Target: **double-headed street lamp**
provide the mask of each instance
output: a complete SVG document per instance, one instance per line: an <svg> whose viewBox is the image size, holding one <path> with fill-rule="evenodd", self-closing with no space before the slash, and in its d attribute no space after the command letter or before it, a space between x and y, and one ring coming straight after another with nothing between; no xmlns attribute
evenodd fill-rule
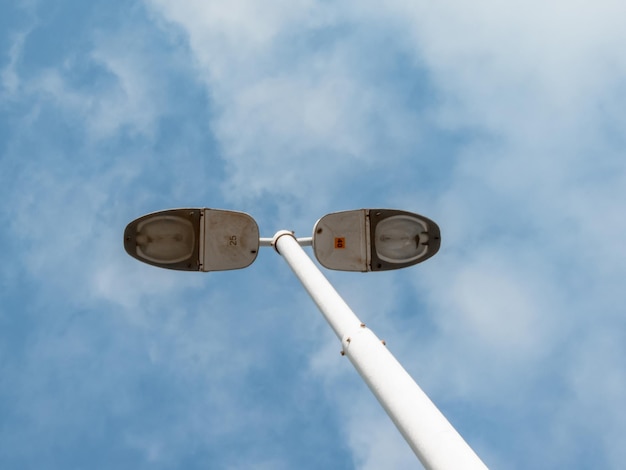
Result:
<svg viewBox="0 0 626 470"><path fill-rule="evenodd" d="M311 245L319 263L329 269L366 272L398 269L419 263L433 256L440 248L440 232L437 224L425 217L405 211L384 209L365 209L339 212L326 215L315 224L312 238L296 238L291 231L279 231L271 238L259 238L258 226L252 217L245 213L204 208L167 210L145 215L127 225L124 235L124 245L127 252L140 261L163 268L192 271L215 271L245 268L255 261L260 246L273 246L284 258L310 295L342 343L342 355L347 356L423 464L428 469L486 469L485 465L373 332L362 323L305 252L301 245Z"/></svg>

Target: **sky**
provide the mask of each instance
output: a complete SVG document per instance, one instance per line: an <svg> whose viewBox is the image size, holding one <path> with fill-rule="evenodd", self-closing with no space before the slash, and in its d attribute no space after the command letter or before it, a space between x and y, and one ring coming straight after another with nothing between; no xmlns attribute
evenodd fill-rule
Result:
<svg viewBox="0 0 626 470"><path fill-rule="evenodd" d="M4 469L342 469L420 468L417 459L340 350L341 345L285 263L271 248L263 248L254 264L245 270L208 273L171 272L140 263L124 253L122 236L125 225L142 214L180 206L239 210L253 215L264 238L284 229L309 237L316 220L330 212L362 208L396 208L419 213L439 223L442 235L441 251L421 265L388 273L324 272L354 311L379 336L490 469L619 469L626 458L626 243L626 28L626 3L620 0L575 1L415 0L344 0L208 0L78 1L4 0L0 5L0 316L0 467Z"/></svg>

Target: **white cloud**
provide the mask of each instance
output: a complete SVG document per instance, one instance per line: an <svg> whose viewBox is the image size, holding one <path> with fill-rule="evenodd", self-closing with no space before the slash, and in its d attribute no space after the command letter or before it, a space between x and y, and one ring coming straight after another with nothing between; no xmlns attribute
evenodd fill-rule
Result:
<svg viewBox="0 0 626 470"><path fill-rule="evenodd" d="M0 83L2 83L2 95L4 99L6 99L16 94L20 85L20 79L17 70L17 66L25 39L29 32L25 31L15 35L9 53L9 62L4 66L0 72Z"/></svg>
<svg viewBox="0 0 626 470"><path fill-rule="evenodd" d="M188 37L198 82L206 83L212 122L198 124L197 132L213 132L221 149L227 179L197 196L260 208L261 226L279 221L308 229L317 214L373 201L425 212L443 226L443 251L422 267L388 276L330 275L358 314L385 340L429 393L460 415L472 404L517 437L507 450L492 444L483 424L460 417L489 457L516 467L507 457L526 453L531 443L557 449L548 466L559 467L558 457L575 454L581 442L601 450L609 467L619 468L625 434L622 314L626 219L622 216L626 179L623 157L625 45L622 2L581 3L409 2L335 4L309 1L215 2L154 0L148 3ZM31 104L10 144L35 140L38 120L48 105L59 116L77 118L86 153L126 132L144 138L142 150L95 165L97 151L88 172L79 159L63 158L63 145L45 152L55 165L44 165L41 157L19 159L21 169L7 186L15 200L9 230L24 243L26 269L74 305L107 305L126 336L104 348L107 367L114 369L130 351L139 363L130 372L154 367L173 377L173 397L186 396L185 386L196 389L172 427L160 433L140 426L127 433L125 443L155 462L177 458L169 443L183 444L191 433L218 440L245 430L247 421L266 431L268 418L282 425L287 418L274 410L244 409L239 400L252 400L245 374L271 365L278 343L291 355L297 348L310 359L307 368L324 386L358 468L411 467L413 456L349 366L338 355L339 345L319 318L305 321L291 312L316 312L306 299L285 290L287 275L260 259L251 272L233 277L190 277L152 270L123 258L120 238L126 216L151 203L163 188L151 181L157 172L166 173L179 187L176 200L192 199L188 173L176 155L168 165L150 156L160 120L180 93L159 76L169 67L189 70L187 45L180 45L181 63L168 63L153 51L148 37L128 23L116 34L97 34L87 62L98 70L99 82L82 87L72 81L76 65L87 57L67 56L65 62L33 76L20 75L18 64L26 35L16 37L1 77L4 95L19 96ZM31 358L31 366L54 350L53 369L89 349L79 336L42 342ZM130 413L139 396L114 392L118 414ZM422 169L443 166L436 179L425 184ZM447 142L430 132L456 140L447 160L440 157ZM412 99L400 82L413 83L422 100ZM412 284L411 299L424 304L407 310L406 284ZM50 400L34 410L57 417ZM286 465L265 455L257 458L268 467ZM198 188L206 184L199 172L191 176ZM200 167L204 154L183 161ZM133 378L114 376L128 387L136 384ZM384 184L374 178L392 167ZM226 294L238 282L248 290ZM299 376L294 390L309 384ZM261 327L270 339L255 334Z"/></svg>
<svg viewBox="0 0 626 470"><path fill-rule="evenodd" d="M427 295L434 335L419 349L421 356L438 358L430 364L408 366L421 372L429 386L449 400L466 399L505 406L509 392L517 406L530 406L523 394L533 394L544 373L557 368L553 357L562 353L575 368L578 343L571 338L585 323L589 301L579 289L584 289L602 305L596 316L602 326L619 327L614 315L623 296L612 279L624 278L622 242L626 229L621 216L626 174L621 158L623 143L625 58L626 34L620 20L626 12L622 2L583 3L495 2L421 2L355 3L349 7L327 4L270 2L261 9L249 2L224 5L160 0L149 3L187 33L199 70L217 107L212 128L222 147L228 171L224 191L258 198L270 193L302 201L321 186L325 193L303 204L308 210L332 205L333 196L349 194L340 184L353 169L384 168L384 160L403 160L406 168L430 156L438 146L422 147L424 129L450 133L461 142L436 190L409 187L393 199L414 207L417 200L426 200L444 229L444 252L428 267L430 275L416 274L417 295ZM426 70L428 91L435 93L427 109L397 98L390 79L377 84L372 75L364 74L364 64L377 58L358 54L366 36L360 27L372 34L372 43L391 36L388 51L403 51L406 74L413 67ZM320 31L344 32L340 39L300 50L298 43ZM625 431L608 413L602 415L616 431L607 438L612 442ZM402 142L385 150L376 144L385 140ZM407 330L399 343L408 345L415 335ZM361 446L350 429L355 456ZM609 361L604 351L595 356L598 362Z"/></svg>
<svg viewBox="0 0 626 470"><path fill-rule="evenodd" d="M110 83L106 85L104 90L81 90L70 84L68 75L72 73L73 60L68 60L61 68L44 70L39 76L28 81L27 90L36 99L53 101L55 105L83 120L91 138L98 140L114 137L121 129L127 128L132 133L153 134L155 130L155 122L163 112L163 104L160 100L162 94L155 90L154 72L148 63L140 63L141 55L135 51L121 38L116 38L110 42L123 41L125 46L118 45L116 52L111 52L107 43L93 50L93 59L99 65L105 68L112 77Z"/></svg>
<svg viewBox="0 0 626 470"><path fill-rule="evenodd" d="M29 102L34 110L39 109L47 103L66 114L66 120L80 119L89 138L96 141L113 138L120 132L125 132L153 137L158 119L167 114L169 108L176 108L176 103L165 102L167 81L172 76L164 71L168 67L184 69L182 58L168 57L169 64L154 53L151 34L145 27L135 27L125 23L114 33L93 33L93 46L88 57L83 56L81 51L65 51L65 57L53 66L32 70L20 70L21 51L33 28L15 35L9 54L9 61L0 74L3 95L14 101ZM75 77L85 73L78 82ZM93 69L91 75L84 70Z"/></svg>
<svg viewBox="0 0 626 470"><path fill-rule="evenodd" d="M217 3L156 1L150 3L186 31L198 65L198 72L205 79L217 113L212 127L224 156L228 178L223 187L225 196L234 202L249 201L266 195L295 197L307 204L316 204L312 199L327 201L341 189L343 176L380 163L384 153L396 153L401 144L414 141L415 119L400 107L397 96L390 95L366 74L355 73L355 67L363 67L363 62L355 62L354 54L359 50L358 40L350 30L350 19L339 18L336 6L310 2L265 2L261 12L254 2L238 2L225 6ZM345 33L348 40L340 40Z"/></svg>
<svg viewBox="0 0 626 470"><path fill-rule="evenodd" d="M525 129L520 119L528 116L527 111L562 112L562 119L581 118L575 111L593 106L600 95L624 75L626 62L620 52L626 39L618 19L625 13L623 3L610 0L587 4L580 2L552 2L549 6L538 2L516 2L504 4L487 0L466 5L452 0L435 4L398 1L390 4L388 18L405 21L402 33L411 34L414 46L436 77L436 83L446 91L453 105L451 112L462 112L456 118L467 124L485 124L496 130L505 125L514 124L521 130Z"/></svg>

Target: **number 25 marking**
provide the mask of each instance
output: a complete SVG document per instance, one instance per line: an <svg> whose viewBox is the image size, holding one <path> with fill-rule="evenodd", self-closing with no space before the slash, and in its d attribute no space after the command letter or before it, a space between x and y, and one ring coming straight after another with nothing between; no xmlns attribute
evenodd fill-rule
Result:
<svg viewBox="0 0 626 470"><path fill-rule="evenodd" d="M231 236L230 235L229 242L229 246L237 246L238 243L237 236L235 235Z"/></svg>

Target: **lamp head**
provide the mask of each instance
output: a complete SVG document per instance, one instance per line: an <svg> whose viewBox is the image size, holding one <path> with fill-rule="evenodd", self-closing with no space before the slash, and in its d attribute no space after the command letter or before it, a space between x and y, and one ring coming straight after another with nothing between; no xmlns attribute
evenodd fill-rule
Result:
<svg viewBox="0 0 626 470"><path fill-rule="evenodd" d="M436 223L426 217L406 211L387 209L360 209L329 214L321 218L314 227L313 240L314 251L319 263L330 269L350 271L382 271L402 268L422 262L436 254L440 247L440 230Z"/></svg>
<svg viewBox="0 0 626 470"><path fill-rule="evenodd" d="M192 271L213 271L238 269L248 267L256 258L259 246L259 233L257 224L249 215L241 212L210 209L172 209L145 215L128 224L124 233L124 247L128 254L137 259L148 264L169 269Z"/></svg>

